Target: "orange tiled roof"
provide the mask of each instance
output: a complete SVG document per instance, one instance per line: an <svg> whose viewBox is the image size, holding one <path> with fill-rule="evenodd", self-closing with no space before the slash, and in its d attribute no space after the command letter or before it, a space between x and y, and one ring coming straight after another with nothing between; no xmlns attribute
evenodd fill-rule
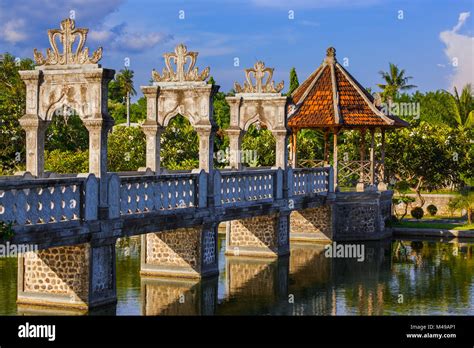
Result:
<svg viewBox="0 0 474 348"><path fill-rule="evenodd" d="M374 98L335 60L335 48L328 48L327 56L322 65L317 69L291 95L294 105L294 111L289 113L288 124L290 128L314 128L337 127L347 128L364 126L371 127L401 127L409 125L405 121L393 116L383 114L381 110L374 105Z"/></svg>

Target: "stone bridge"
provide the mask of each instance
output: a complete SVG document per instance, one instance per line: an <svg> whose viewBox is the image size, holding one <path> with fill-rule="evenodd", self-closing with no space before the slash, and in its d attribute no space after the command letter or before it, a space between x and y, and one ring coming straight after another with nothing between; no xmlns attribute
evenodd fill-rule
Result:
<svg viewBox="0 0 474 348"><path fill-rule="evenodd" d="M184 278L199 279L218 274L217 231L219 223L226 222L226 254L235 257L277 258L290 254L290 241L319 242L378 239L388 236L383 222L391 213L391 192L372 190L350 193L335 192L336 179L331 166L316 168L289 168L288 160L287 97L281 95L282 83L275 86L271 78L274 71L259 61L252 70L248 68L244 87L236 84L237 95L227 98L231 108L231 123L227 132L230 138L231 154L228 168L219 170L214 167L213 144L216 128L213 116L212 98L220 87L206 83L209 67L200 72L194 66L198 52L188 52L185 45L177 46L174 53L165 54L166 67L162 74L153 71L153 85L141 87L147 101L147 118L141 126L146 136L146 170L126 173L111 173L107 171L107 136L114 123L107 110L107 87L114 71L101 68L97 63L103 54L101 48L88 57L88 49L82 50L88 29L75 29L75 22L67 18L61 24L61 30L49 30L50 40L54 45L45 57L35 50L36 70L20 72L27 91L26 114L19 120L26 133L26 173L0 178L0 221L11 224L14 234L11 243L37 246L38 250L21 254L18 264L18 304L32 306L65 307L83 310L116 302L115 244L118 238L137 235L142 235L141 274L145 277ZM45 131L55 111L67 107L76 110L89 132L89 173L65 175L44 172L44 153ZM199 168L188 173L170 173L160 167L160 137L169 120L177 115L186 117L199 135ZM276 138L276 164L272 169L244 168L239 161L242 134L254 123L265 125ZM58 51L55 38L62 36L63 52ZM74 53L72 47L78 36L81 44Z"/></svg>

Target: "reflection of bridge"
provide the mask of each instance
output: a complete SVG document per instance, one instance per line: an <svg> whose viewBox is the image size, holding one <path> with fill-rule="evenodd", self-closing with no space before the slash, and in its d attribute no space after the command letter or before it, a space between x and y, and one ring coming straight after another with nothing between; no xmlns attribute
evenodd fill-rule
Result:
<svg viewBox="0 0 474 348"><path fill-rule="evenodd" d="M37 244L40 251L26 254L19 259L19 303L35 305L90 308L116 301L115 272L115 241L121 236L142 235L141 273L147 276L198 278L217 274L217 227L220 222L227 221L226 255L275 258L289 254L289 240L322 241L349 239L378 239L385 236L384 219L390 213L391 195L390 191L378 192L373 185L368 192L342 194L333 191L337 181L330 166L310 169L288 169L287 97L281 95L282 83L275 86L271 78L273 71L260 62L252 69L247 69L247 82L235 96L227 98L231 109L230 127L227 131L231 147L230 170L216 170L213 164L215 127L212 99L219 87L205 82L210 72L208 68L201 73L194 67L197 54L180 45L171 53L165 55L166 68L162 75L153 72L154 85L141 87L147 101L147 118L142 127L146 137L146 172L121 173L107 173L107 136L114 123L107 110L107 86L114 72L97 64L103 52L98 49L90 58L81 45L74 54L72 47L77 37L84 43L86 29L74 31L74 21L68 19L61 23L61 29L48 32L54 49L45 57L35 51L36 70L19 72L26 85L26 114L19 120L26 133L26 173L0 179L0 221L11 223L15 232L13 243ZM44 153L45 131L56 111L65 108L75 109L89 132L89 174L77 175L44 174ZM176 114L186 117L199 135L199 167L197 172L166 175L160 167L160 148L162 131ZM251 170L242 168L239 159L242 134L254 123L263 123L276 139L276 166L269 170ZM63 53L59 51L54 37L73 35L64 41ZM250 74L256 78L254 87ZM176 71L170 64L176 62Z"/></svg>

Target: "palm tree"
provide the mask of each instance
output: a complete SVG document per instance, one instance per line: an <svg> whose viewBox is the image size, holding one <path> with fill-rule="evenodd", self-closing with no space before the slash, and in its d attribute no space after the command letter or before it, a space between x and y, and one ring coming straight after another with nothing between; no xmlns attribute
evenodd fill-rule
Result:
<svg viewBox="0 0 474 348"><path fill-rule="evenodd" d="M130 99L131 95L136 95L136 91L133 84L134 72L126 68L120 71L117 77L117 81L120 89L123 95L125 96L127 105L127 126L130 126Z"/></svg>
<svg viewBox="0 0 474 348"><path fill-rule="evenodd" d="M389 64L390 69L389 72L380 71L379 73L382 77L385 80L386 84L378 84L378 87L383 90L382 95L386 100L392 100L397 94L400 91L416 88L418 86L408 84L408 80L413 78L410 76L405 76L405 70L403 69L400 70L396 64L390 63Z"/></svg>
<svg viewBox="0 0 474 348"><path fill-rule="evenodd" d="M454 95L451 94L455 107L454 110L454 117L457 124L461 128L471 128L474 124L474 101L471 84L466 84L463 88L460 97L456 87L454 87Z"/></svg>

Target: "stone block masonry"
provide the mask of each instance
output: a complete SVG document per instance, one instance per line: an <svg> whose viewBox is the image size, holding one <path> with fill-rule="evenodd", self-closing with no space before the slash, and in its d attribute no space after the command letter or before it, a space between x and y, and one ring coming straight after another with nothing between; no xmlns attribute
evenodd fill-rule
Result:
<svg viewBox="0 0 474 348"><path fill-rule="evenodd" d="M290 241L320 242L324 243L332 241L333 229L333 206L328 204L320 207L310 208L298 211L293 211L290 216Z"/></svg>
<svg viewBox="0 0 474 348"><path fill-rule="evenodd" d="M227 225L226 242L226 255L239 256L272 257L276 257L289 254L289 218L288 213L277 213L266 216L261 216L238 220L233 220Z"/></svg>
<svg viewBox="0 0 474 348"><path fill-rule="evenodd" d="M19 258L18 266L19 270L18 289L18 304L32 306L65 307L75 310L87 311L88 309L116 302L115 261L115 244L92 246L88 244L51 248L35 252L28 252Z"/></svg>
<svg viewBox="0 0 474 348"><path fill-rule="evenodd" d="M217 224L213 224L188 228L181 228L164 232L150 233L142 236L141 274L149 276L168 277L201 278L216 275L218 272L217 255Z"/></svg>

